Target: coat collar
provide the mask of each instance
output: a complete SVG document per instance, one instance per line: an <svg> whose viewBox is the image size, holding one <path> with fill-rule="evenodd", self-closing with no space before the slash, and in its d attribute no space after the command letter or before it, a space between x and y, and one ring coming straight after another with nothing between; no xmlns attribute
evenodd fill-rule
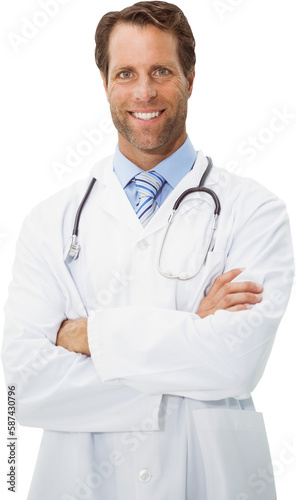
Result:
<svg viewBox="0 0 296 500"><path fill-rule="evenodd" d="M113 170L113 161L114 155L108 157L95 164L91 172L103 188L103 192L101 196L100 203L101 208L129 227L138 234L141 238L146 237L167 225L169 215L177 198L188 188L198 185L203 174L207 166L208 162L202 151L198 151L197 158L195 164L192 169L179 183L169 195L145 228L141 224L122 187L116 175ZM216 176L214 172L211 172L206 181L206 186L210 186L216 183ZM183 213L190 208L189 204L184 204Z"/></svg>

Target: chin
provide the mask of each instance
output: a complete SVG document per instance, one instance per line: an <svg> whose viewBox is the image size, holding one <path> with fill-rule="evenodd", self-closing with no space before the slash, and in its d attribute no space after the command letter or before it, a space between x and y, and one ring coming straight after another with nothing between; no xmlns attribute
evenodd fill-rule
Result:
<svg viewBox="0 0 296 500"><path fill-rule="evenodd" d="M171 142L172 137L162 137L159 133L156 138L155 136L151 137L137 137L137 136L133 134L126 138L130 143L133 146L139 150L146 151L152 151L157 150L163 147L170 142Z"/></svg>

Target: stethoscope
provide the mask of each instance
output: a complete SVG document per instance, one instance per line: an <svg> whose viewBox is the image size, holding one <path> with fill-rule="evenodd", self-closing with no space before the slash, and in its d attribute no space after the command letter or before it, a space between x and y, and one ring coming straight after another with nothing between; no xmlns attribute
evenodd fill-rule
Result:
<svg viewBox="0 0 296 500"><path fill-rule="evenodd" d="M198 274L202 266L205 262L211 246L215 230L217 226L217 222L221 209L220 201L216 193L212 190L204 186L206 179L212 168L213 164L211 157L207 157L208 161L208 165L202 177L198 186L187 189L177 199L169 216L166 230L162 242L159 254L158 265L158 270L165 278L187 280L192 278ZM202 192L210 195L214 202L215 206L213 214L213 218L210 232L204 256L199 267L194 274L189 275L186 273L175 274L168 270L163 271L161 262L165 243L168 235L169 230L172 224L179 207L186 197L197 192ZM82 211L90 195L96 181L96 177L92 179L82 200L77 210L71 240L70 247L65 257L65 263L69 264L78 258L81 248L80 244L78 242L78 236L80 219Z"/></svg>

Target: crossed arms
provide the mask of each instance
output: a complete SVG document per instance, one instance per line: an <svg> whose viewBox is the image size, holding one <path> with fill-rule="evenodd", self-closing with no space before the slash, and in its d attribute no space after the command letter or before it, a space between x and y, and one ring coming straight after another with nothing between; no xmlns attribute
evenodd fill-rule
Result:
<svg viewBox="0 0 296 500"><path fill-rule="evenodd" d="M218 310L223 310L235 312L250 309L253 305L262 301L263 285L248 281L244 282L230 282L235 279L244 269L234 269L217 277L207 296L202 300L196 313L201 319L214 313ZM74 320L67 320L63 322L58 333L56 345L64 348L69 351L83 354L90 356L91 354L89 348L87 330L87 319L83 318L79 318Z"/></svg>

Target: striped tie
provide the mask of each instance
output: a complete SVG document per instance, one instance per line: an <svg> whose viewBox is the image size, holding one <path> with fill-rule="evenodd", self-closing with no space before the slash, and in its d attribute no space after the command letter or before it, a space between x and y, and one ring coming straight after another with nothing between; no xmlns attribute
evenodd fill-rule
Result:
<svg viewBox="0 0 296 500"><path fill-rule="evenodd" d="M155 198L157 194L162 187L166 180L159 174L153 171L148 171L146 172L142 172L134 177L139 197L139 201L136 206L135 210L138 217L144 227L147 225L150 220L157 209L157 204Z"/></svg>

